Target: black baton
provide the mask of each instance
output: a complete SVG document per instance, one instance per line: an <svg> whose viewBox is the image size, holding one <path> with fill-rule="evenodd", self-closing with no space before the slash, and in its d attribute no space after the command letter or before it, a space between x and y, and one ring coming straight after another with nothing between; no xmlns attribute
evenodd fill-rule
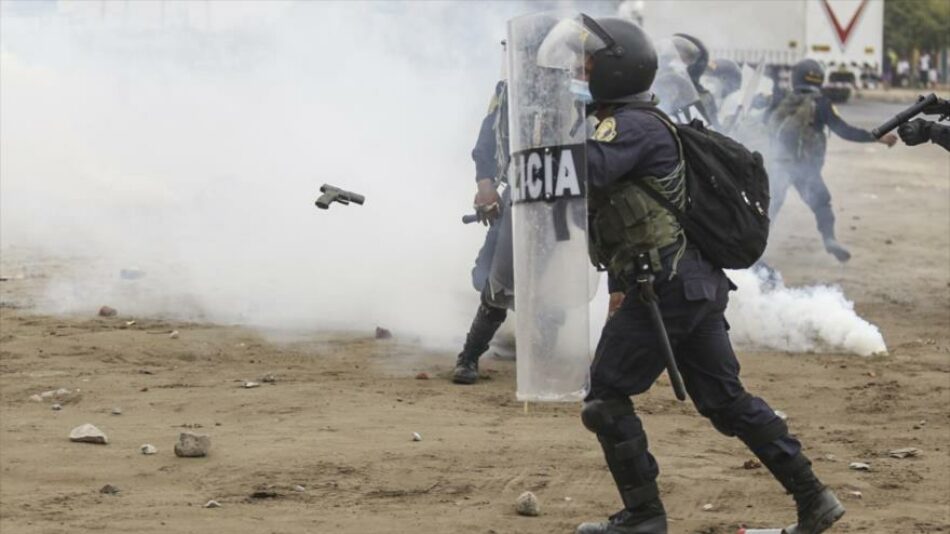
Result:
<svg viewBox="0 0 950 534"><path fill-rule="evenodd" d="M669 339L658 304L658 300L653 289L653 277L649 255L639 255L636 261L638 273L637 280L640 299L648 308L660 348L664 355L666 362L666 366L676 398L681 401L686 401L686 392L682 377L678 369Z"/></svg>

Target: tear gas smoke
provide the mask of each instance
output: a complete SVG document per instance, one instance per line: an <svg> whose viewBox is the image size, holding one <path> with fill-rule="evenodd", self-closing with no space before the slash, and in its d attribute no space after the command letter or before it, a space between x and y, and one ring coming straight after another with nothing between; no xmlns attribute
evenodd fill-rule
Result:
<svg viewBox="0 0 950 534"><path fill-rule="evenodd" d="M523 12L568 5L496 2L488 9L474 3L194 2L3 2L0 22L0 245L25 247L76 259L52 280L38 308L48 313L90 313L106 302L131 315L156 315L292 329L313 328L370 331L375 324L420 336L426 343L455 347L478 303L467 273L485 233L457 222L470 208L473 167L469 153L498 73L506 20ZM732 273L741 288L731 307L733 334L740 342L783 350L846 350L867 354L885 349L877 329L858 318L838 289L820 288L767 290L749 273ZM366 206L333 206L328 213L313 208L318 186L326 182L366 195ZM607 308L604 283L592 306L592 337L595 342ZM119 271L134 268L147 274L135 280L122 279Z"/></svg>
<svg viewBox="0 0 950 534"><path fill-rule="evenodd" d="M727 314L731 327L730 335L737 345L793 352L844 352L867 356L886 352L885 342L878 328L857 315L852 302L846 299L840 288L822 285L787 288L780 278L770 279L764 269L729 271L729 276L739 289L732 294Z"/></svg>
<svg viewBox="0 0 950 534"><path fill-rule="evenodd" d="M0 45L2 184L2 246L24 246L81 258L51 283L40 310L53 313L88 312L107 302L130 314L150 314L286 328L334 328L370 331L376 323L433 341L461 336L478 303L467 273L485 232L457 222L470 208L475 183L470 151L498 74L506 20L526 10L520 3L496 2L491 9L465 3L199 2L4 2ZM317 210L313 203L324 181L366 195L366 205ZM120 279L120 269L135 267L147 275L134 281Z"/></svg>

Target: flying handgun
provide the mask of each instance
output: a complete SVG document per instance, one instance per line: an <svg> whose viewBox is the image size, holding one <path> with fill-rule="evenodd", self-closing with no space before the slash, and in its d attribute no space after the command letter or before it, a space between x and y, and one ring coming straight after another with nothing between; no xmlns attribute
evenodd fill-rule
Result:
<svg viewBox="0 0 950 534"><path fill-rule="evenodd" d="M321 196L316 200L315 205L321 209L328 209L333 202L337 202L344 205L348 205L351 201L359 205L364 205L365 197L356 193L350 192L328 184L325 184L320 187Z"/></svg>
<svg viewBox="0 0 950 534"><path fill-rule="evenodd" d="M946 100L938 98L935 94L931 93L925 97L921 96L918 102L912 105L899 113L880 126L871 131L872 135L877 139L912 119L917 115L921 113L932 115L950 115L950 103Z"/></svg>

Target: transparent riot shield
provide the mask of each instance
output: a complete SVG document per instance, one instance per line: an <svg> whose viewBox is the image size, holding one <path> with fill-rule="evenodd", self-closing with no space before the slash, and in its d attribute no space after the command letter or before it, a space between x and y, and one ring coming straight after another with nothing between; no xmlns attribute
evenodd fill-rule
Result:
<svg viewBox="0 0 950 534"><path fill-rule="evenodd" d="M584 30L581 16L541 13L515 18L508 23L509 113L511 160L509 175L512 199L517 361L517 398L524 401L570 401L582 398L586 392L590 359L589 336L589 262L587 255L586 150L587 129L584 102L578 99L576 88L583 83L585 43L593 37Z"/></svg>

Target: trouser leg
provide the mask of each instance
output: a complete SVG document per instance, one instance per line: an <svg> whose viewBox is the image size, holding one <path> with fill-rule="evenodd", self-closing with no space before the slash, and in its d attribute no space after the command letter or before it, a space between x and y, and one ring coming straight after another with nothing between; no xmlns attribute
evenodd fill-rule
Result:
<svg viewBox="0 0 950 534"><path fill-rule="evenodd" d="M659 471L655 458L649 453L647 438L639 417L635 414L631 400L625 396L605 399L588 399L582 412L582 420L586 428L596 434L603 450L606 462L616 485L625 508L633 514L632 522L643 520L665 515L659 496L656 481Z"/></svg>

